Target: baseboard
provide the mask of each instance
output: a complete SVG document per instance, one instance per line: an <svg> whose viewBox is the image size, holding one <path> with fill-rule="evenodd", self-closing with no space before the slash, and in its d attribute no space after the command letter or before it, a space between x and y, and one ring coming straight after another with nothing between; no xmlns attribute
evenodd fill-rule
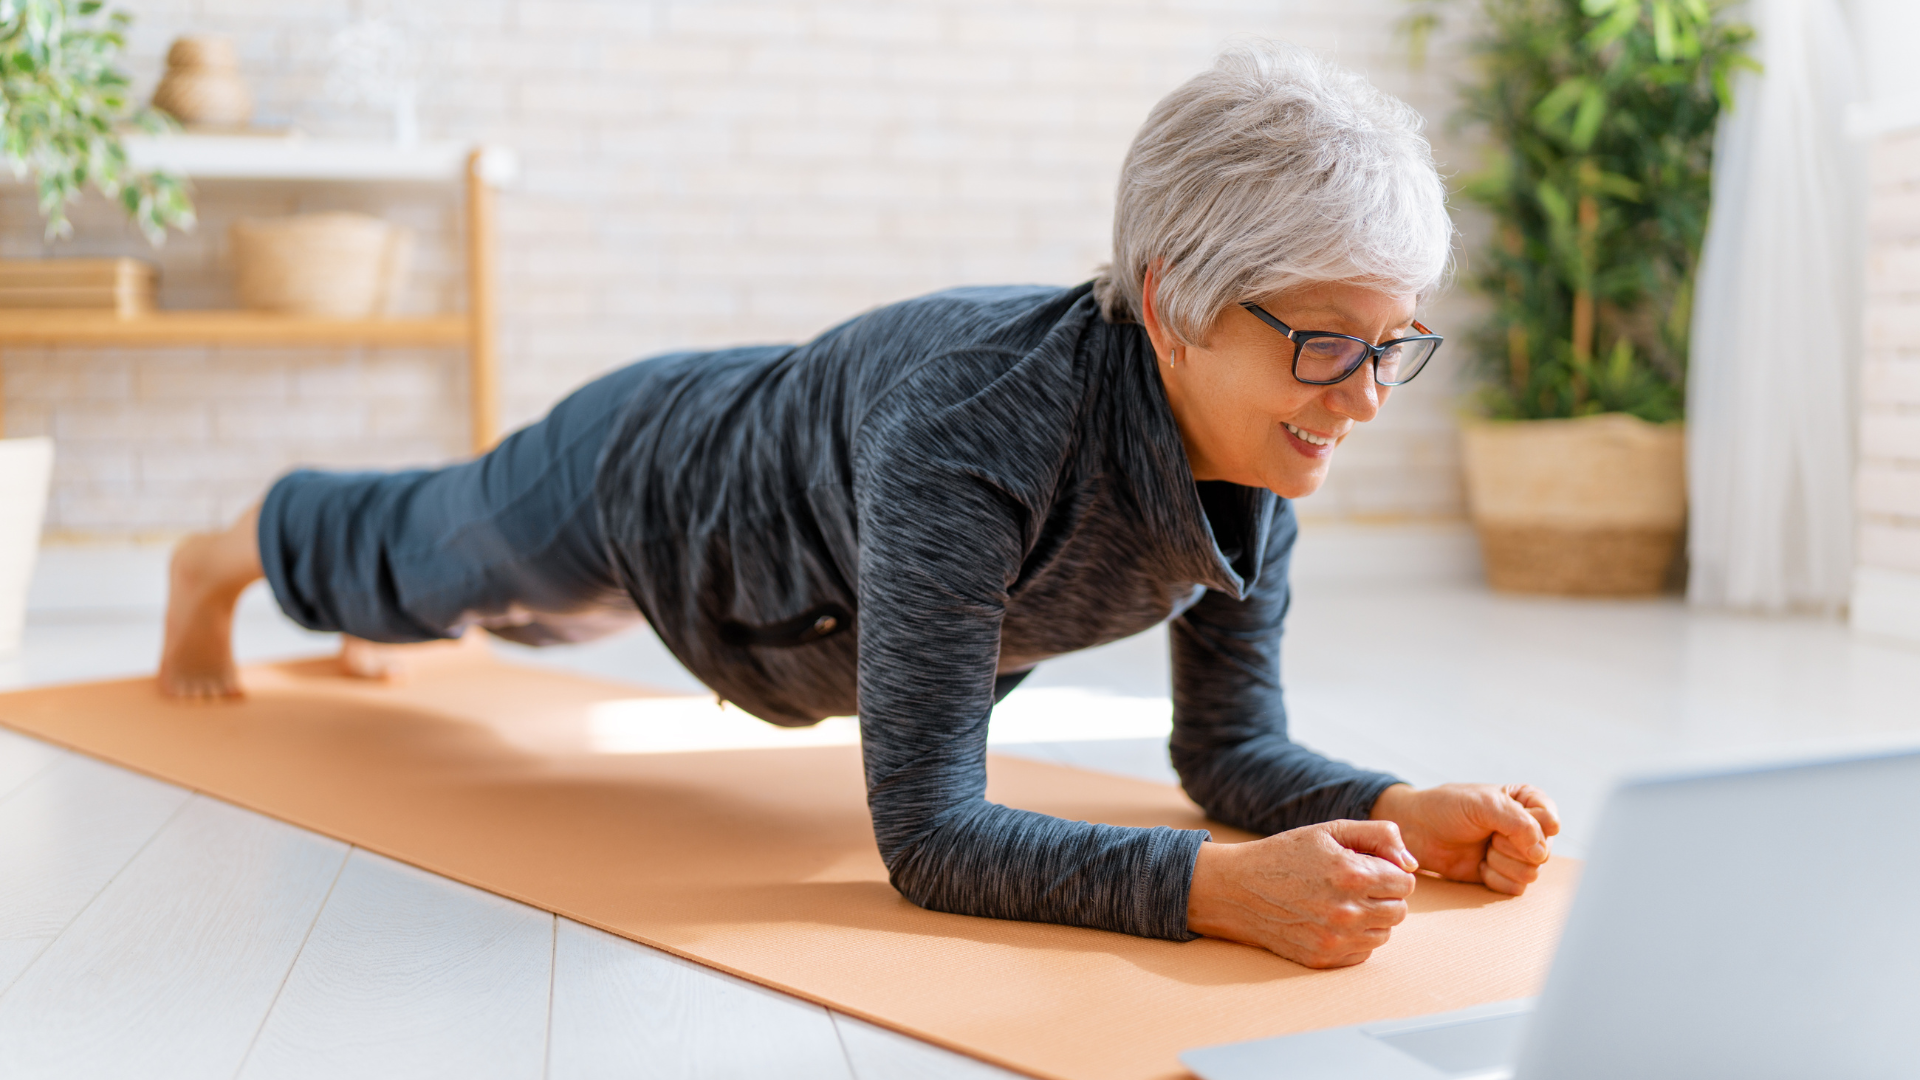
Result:
<svg viewBox="0 0 1920 1080"><path fill-rule="evenodd" d="M1456 521L1357 523L1335 520L1305 521L1292 563L1292 578L1303 583L1359 583L1405 585L1471 585L1483 582L1478 543L1469 524ZM157 610L164 606L171 543L146 542L46 543L41 548L26 607L31 614L111 610ZM242 600L243 606L268 602L257 588Z"/></svg>
<svg viewBox="0 0 1920 1080"><path fill-rule="evenodd" d="M1850 609L1850 622L1856 632L1879 637L1893 638L1920 645L1920 573L1872 567L1856 567Z"/></svg>
<svg viewBox="0 0 1920 1080"><path fill-rule="evenodd" d="M1292 559L1291 574L1296 583L1355 583L1405 585L1476 585L1484 582L1479 545L1471 526L1463 521L1426 521L1370 523L1311 518L1302 521L1299 539Z"/></svg>
<svg viewBox="0 0 1920 1080"><path fill-rule="evenodd" d="M146 609L158 610L165 605L170 545L153 543L65 544L42 544L28 598L29 613Z"/></svg>

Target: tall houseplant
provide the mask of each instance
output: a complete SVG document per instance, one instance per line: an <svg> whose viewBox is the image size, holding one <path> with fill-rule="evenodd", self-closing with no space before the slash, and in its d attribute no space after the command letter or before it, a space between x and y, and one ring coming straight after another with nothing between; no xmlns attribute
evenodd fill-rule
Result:
<svg viewBox="0 0 1920 1080"><path fill-rule="evenodd" d="M33 178L49 239L71 232L65 209L89 186L115 199L153 244L161 242L168 227L190 227L193 213L181 181L166 174L134 170L121 144L119 132L126 123L158 128L165 120L133 106L128 97L129 80L115 66L124 47L125 13L105 11L97 0L0 0L0 154L17 179ZM18 645L28 581L35 557L52 462L52 445L47 439L0 439L0 653Z"/></svg>
<svg viewBox="0 0 1920 1080"><path fill-rule="evenodd" d="M1494 219L1493 240L1470 261L1472 283L1492 301L1493 317L1470 338L1484 375L1481 403L1490 423L1469 424L1466 442L1469 491L1494 585L1530 591L1622 593L1657 590L1665 577L1684 524L1682 417L1693 276L1708 212L1713 131L1720 111L1730 105L1729 76L1744 64L1751 29L1724 16L1728 0L1474 0L1476 79L1462 87L1461 121L1484 129L1491 143L1486 169L1469 179L1464 193ZM1450 0L1415 0L1408 22L1418 54Z"/></svg>

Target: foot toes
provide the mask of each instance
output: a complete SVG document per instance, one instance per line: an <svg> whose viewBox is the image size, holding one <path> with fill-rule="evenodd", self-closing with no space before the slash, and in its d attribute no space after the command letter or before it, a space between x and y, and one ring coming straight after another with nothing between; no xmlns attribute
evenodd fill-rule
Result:
<svg viewBox="0 0 1920 1080"><path fill-rule="evenodd" d="M161 692L164 696L185 702L208 703L244 698L244 691L236 679L216 677L186 678L162 674L157 681Z"/></svg>

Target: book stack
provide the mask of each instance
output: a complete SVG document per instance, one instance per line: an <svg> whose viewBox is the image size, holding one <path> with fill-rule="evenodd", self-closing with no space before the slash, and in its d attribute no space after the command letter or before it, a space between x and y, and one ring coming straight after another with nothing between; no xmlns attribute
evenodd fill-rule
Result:
<svg viewBox="0 0 1920 1080"><path fill-rule="evenodd" d="M0 310L92 310L129 318L153 312L158 277L154 265L131 258L71 258L63 259L0 259Z"/></svg>

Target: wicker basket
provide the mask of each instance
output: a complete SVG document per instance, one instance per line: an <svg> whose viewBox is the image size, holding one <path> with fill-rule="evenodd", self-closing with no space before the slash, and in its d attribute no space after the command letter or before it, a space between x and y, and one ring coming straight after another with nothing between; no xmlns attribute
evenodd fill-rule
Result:
<svg viewBox="0 0 1920 1080"><path fill-rule="evenodd" d="M339 318L364 318L385 313L400 287L411 246L409 233L371 216L345 212L331 212L272 219L240 219L230 230L237 296L245 307L284 313Z"/></svg>
<svg viewBox="0 0 1920 1080"><path fill-rule="evenodd" d="M152 98L152 105L190 126L220 128L245 127L252 115L252 96L240 75L237 55L230 39L215 37L181 37L172 44L167 57L167 69Z"/></svg>
<svg viewBox="0 0 1920 1080"><path fill-rule="evenodd" d="M1463 431L1469 502L1482 546L1489 584L1502 591L1567 595L1645 595L1663 591L1672 576L1685 528L1686 506L1683 428L1679 424L1656 425L1619 413L1569 420L1473 423Z"/></svg>

